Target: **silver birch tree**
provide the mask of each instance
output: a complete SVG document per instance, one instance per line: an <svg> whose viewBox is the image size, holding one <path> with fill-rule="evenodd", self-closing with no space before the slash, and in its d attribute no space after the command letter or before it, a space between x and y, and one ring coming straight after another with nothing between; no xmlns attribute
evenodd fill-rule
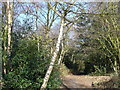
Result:
<svg viewBox="0 0 120 90"><path fill-rule="evenodd" d="M57 57L60 47L61 41L63 37L63 32L64 26L68 24L65 24L65 20L69 22L69 23L73 22L71 21L64 17L66 17L66 16L69 12L69 8L71 8L71 5L70 5L65 9L64 9L62 14L60 14L55 8L54 9L50 3L48 3L50 8L60 17L61 21L59 33L58 39L56 45L56 47L51 60L49 67L45 75L45 77L43 81L43 83L40 89L41 90L45 89L47 85L49 79L52 71Z"/></svg>

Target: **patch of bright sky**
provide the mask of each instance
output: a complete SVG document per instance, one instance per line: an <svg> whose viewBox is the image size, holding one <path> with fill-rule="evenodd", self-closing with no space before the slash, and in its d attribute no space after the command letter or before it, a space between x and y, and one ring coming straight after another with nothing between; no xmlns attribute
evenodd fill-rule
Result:
<svg viewBox="0 0 120 90"><path fill-rule="evenodd" d="M39 19L38 19L38 25L42 24L40 23L42 21L42 22L46 22L46 19L41 15L41 12L43 13L43 15L46 15L46 13L45 12L47 12L47 8L43 6L46 6L46 2L39 2L40 4L42 4L42 7L45 12L39 10L37 11L37 15L39 15L39 17L38 17ZM29 14L27 15L28 14L22 13L17 18L19 20L22 26L24 24L24 20L26 20L26 18L32 19L33 21L34 22L35 19L35 16L34 15L31 15ZM60 18L57 18L53 24L52 28L53 28L55 27L58 26L59 23L60 23ZM71 13L68 16L67 18L72 19L73 17L75 17L75 14L71 14ZM83 6L84 9L87 9L87 5L85 3L81 3ZM29 6L30 4L29 2L26 2L25 4L23 4L23 8L25 5L28 5ZM74 11L77 11L77 8L76 7L74 7ZM32 9L35 10L34 6ZM74 36L71 34L71 37ZM33 17L34 19L32 19ZM32 25L35 26L35 25ZM34 23L33 23L34 24ZM34 27L35 28L35 27Z"/></svg>
<svg viewBox="0 0 120 90"><path fill-rule="evenodd" d="M22 12L17 13L19 14L19 16L17 16L17 20L19 20L21 24L24 24L24 20L28 19L28 18L32 20L33 20L33 23L35 19L32 19L36 17L35 16L31 14L32 15L28 14L25 14L27 13L27 9L25 13L21 13ZM23 6L26 10L25 6L28 5L28 6L31 5L29 2L27 2L23 4ZM37 11L38 14L36 15L40 15L37 17L42 17L40 13L40 11ZM35 9L33 6L32 10L34 11ZM45 18L42 18L43 21L45 21ZM44 4L44 2L41 3ZM19 7L18 10L20 9ZM43 11L42 13L44 14ZM20 14L18 13L20 13L22 14ZM33 14L35 14L34 12Z"/></svg>

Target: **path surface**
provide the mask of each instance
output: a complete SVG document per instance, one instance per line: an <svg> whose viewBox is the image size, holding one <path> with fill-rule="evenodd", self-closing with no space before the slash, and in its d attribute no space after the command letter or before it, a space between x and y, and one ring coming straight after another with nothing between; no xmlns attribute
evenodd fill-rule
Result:
<svg viewBox="0 0 120 90"><path fill-rule="evenodd" d="M95 76L81 75L66 75L68 76L64 76L63 79L63 83L65 87L70 88L93 88L92 85L94 83L98 82L102 82L109 81L111 78L108 76Z"/></svg>

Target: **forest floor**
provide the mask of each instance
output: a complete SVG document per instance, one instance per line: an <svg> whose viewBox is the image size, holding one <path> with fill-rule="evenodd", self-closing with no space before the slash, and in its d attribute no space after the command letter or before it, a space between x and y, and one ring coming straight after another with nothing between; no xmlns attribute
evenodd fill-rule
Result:
<svg viewBox="0 0 120 90"><path fill-rule="evenodd" d="M97 88L97 86L95 86L95 83L96 85L99 81L99 83L104 82L106 82L110 80L112 78L109 76L96 76L82 75L67 75L62 78L63 84L63 88L67 88L71 89L76 88ZM94 85L94 87L92 86Z"/></svg>

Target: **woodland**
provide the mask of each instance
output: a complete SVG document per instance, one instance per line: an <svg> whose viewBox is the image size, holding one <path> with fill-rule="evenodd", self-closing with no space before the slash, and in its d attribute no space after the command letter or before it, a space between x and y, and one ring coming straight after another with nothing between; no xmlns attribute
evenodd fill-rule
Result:
<svg viewBox="0 0 120 90"><path fill-rule="evenodd" d="M62 86L63 82L61 78L67 75L75 75L79 76L83 75L94 76L110 76L111 80L109 81L111 88L120 88L120 2L79 2L71 0L70 2L65 1L57 2L17 2L19 1L11 2L8 1L4 2L0 2L0 81L1 89L23 89L34 90L38 89L42 90L47 89L58 89Z"/></svg>

